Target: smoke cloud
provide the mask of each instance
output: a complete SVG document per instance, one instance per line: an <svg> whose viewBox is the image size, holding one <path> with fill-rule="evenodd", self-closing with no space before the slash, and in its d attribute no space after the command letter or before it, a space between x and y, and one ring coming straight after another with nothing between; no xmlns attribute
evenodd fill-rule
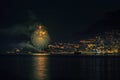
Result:
<svg viewBox="0 0 120 80"><path fill-rule="evenodd" d="M28 10L28 21L24 22L25 23L13 24L13 26L8 26L4 28L5 27L0 28L0 34L1 38L0 41L2 45L3 49L5 47L11 48L14 47L23 48L27 49L34 50L38 51L43 48L46 47L47 43L48 45L49 40L49 36L47 31L44 26L44 30L45 29L47 33L46 37L45 35L44 38L42 40L38 40L38 41L36 39L36 43L37 41L36 45L38 43L40 44L37 46L34 44L33 40L34 38L34 42L36 38L37 39L37 35L36 37L33 37L35 30L37 30L38 25L42 25L41 24L37 19L36 15L34 15L34 13L30 10Z"/></svg>

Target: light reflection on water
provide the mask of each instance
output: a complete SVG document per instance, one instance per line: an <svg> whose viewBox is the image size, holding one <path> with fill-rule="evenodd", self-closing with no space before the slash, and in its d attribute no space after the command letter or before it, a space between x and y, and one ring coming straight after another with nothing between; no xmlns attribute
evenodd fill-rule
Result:
<svg viewBox="0 0 120 80"><path fill-rule="evenodd" d="M120 80L120 75L119 77L120 71L120 57L86 57L64 56L28 56L0 56L0 80Z"/></svg>
<svg viewBox="0 0 120 80"><path fill-rule="evenodd" d="M46 57L34 57L33 60L34 60L33 63L34 61L33 65L34 69L33 73L35 78L35 80L49 80L48 67L48 58Z"/></svg>

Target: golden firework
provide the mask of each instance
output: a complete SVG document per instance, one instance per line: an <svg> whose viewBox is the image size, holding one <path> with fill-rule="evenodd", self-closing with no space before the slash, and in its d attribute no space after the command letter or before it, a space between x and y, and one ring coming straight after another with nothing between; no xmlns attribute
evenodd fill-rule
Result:
<svg viewBox="0 0 120 80"><path fill-rule="evenodd" d="M50 40L47 30L44 30L46 29L42 26L40 25L39 24L33 34L31 39L33 44L36 48L41 49L45 48L48 44Z"/></svg>

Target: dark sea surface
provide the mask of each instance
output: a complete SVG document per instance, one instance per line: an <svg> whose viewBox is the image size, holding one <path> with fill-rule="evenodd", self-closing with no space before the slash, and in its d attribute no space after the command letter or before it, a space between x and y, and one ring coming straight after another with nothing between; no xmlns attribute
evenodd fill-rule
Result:
<svg viewBox="0 0 120 80"><path fill-rule="evenodd" d="M120 80L120 57L97 57L73 56L0 56L0 80Z"/></svg>

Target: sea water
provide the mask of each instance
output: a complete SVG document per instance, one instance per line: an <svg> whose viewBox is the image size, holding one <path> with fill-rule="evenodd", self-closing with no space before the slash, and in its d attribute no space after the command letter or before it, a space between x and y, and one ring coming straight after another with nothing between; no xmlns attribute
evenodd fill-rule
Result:
<svg viewBox="0 0 120 80"><path fill-rule="evenodd" d="M81 56L0 56L0 80L120 80L120 57L93 57L89 56L85 57Z"/></svg>

